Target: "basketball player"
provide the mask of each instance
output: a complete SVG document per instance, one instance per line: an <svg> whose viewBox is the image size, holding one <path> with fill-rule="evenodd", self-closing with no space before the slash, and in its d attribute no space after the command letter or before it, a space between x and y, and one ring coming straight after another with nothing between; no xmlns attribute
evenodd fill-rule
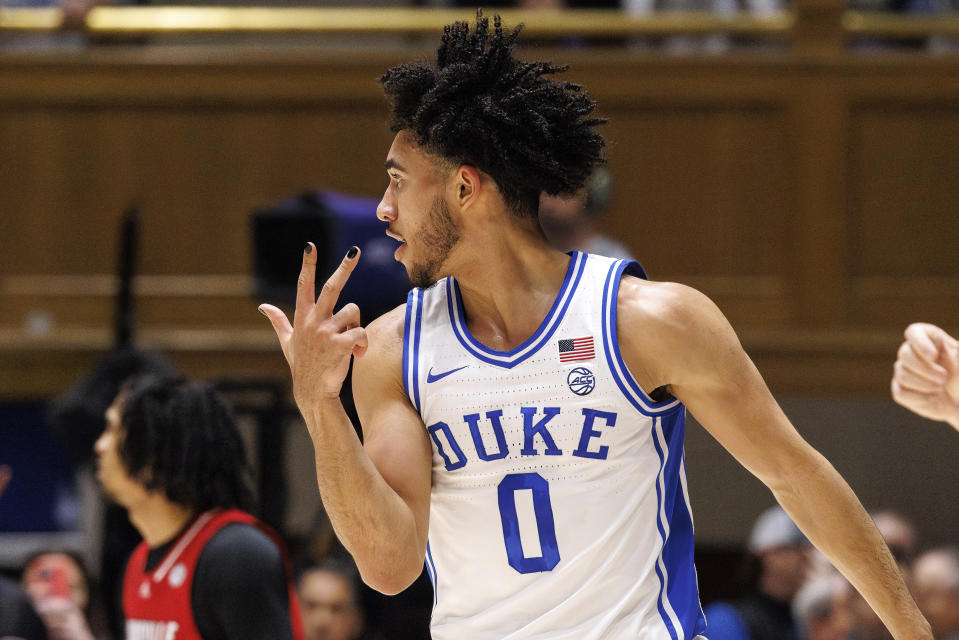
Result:
<svg viewBox="0 0 959 640"><path fill-rule="evenodd" d="M320 493L335 529L369 586L392 595L413 583L425 563L435 586L431 633L437 639L688 639L708 637L693 565L692 519L686 494L682 426L686 408L745 466L767 484L798 525L867 598L899 640L932 638L884 543L854 494L829 463L798 435L772 397L720 311L700 293L678 284L649 282L636 262L551 250L536 220L540 193L572 194L602 160L604 141L594 129L593 103L578 87L547 78L561 68L513 59L511 49L517 34L479 17L475 29L461 22L447 28L434 65L422 61L392 68L380 80L392 102L393 142L385 161L389 184L377 211L414 286L405 305L362 327L358 307L349 303L334 313L337 297L359 257L355 246L314 298L315 246L304 251L293 323L276 307L264 305L292 371L294 395L313 440ZM353 353L353 390L364 437L362 446L338 398Z"/></svg>
<svg viewBox="0 0 959 640"><path fill-rule="evenodd" d="M894 400L919 415L934 420L945 421L959 431L959 342L942 329L934 325L926 323L913 323L905 330L905 340L898 350L891 387Z"/></svg>
<svg viewBox="0 0 959 640"><path fill-rule="evenodd" d="M145 539L134 551L127 565L122 594L127 640L302 639L298 606L282 545L275 535L246 512L252 502L244 450L231 413L212 387L204 383L145 377L124 388L106 412L106 429L95 444L99 479L108 495L127 509L131 522Z"/></svg>

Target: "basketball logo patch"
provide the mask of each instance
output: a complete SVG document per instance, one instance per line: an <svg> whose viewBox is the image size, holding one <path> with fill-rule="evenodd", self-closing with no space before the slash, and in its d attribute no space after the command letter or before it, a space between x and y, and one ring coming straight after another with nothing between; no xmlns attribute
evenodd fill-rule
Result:
<svg viewBox="0 0 959 640"><path fill-rule="evenodd" d="M594 374L588 369L584 367L576 367L568 373L567 383L571 391L575 394L581 396L587 395L595 388L596 382Z"/></svg>
<svg viewBox="0 0 959 640"><path fill-rule="evenodd" d="M180 586L185 582L187 574L187 568L181 563L174 566L170 571L168 581L171 587L175 588Z"/></svg>

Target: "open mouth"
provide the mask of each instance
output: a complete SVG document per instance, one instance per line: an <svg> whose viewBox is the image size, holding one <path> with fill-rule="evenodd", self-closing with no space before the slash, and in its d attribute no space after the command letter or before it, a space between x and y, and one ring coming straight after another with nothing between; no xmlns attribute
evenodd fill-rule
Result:
<svg viewBox="0 0 959 640"><path fill-rule="evenodd" d="M400 260L399 255L405 246L406 242L404 238L399 234L389 229L388 228L385 232L388 237L395 240L401 244L397 247L394 252L394 259L398 261Z"/></svg>
<svg viewBox="0 0 959 640"><path fill-rule="evenodd" d="M400 235L396 233L389 229L388 228L385 232L387 236L401 243L405 243L405 239Z"/></svg>

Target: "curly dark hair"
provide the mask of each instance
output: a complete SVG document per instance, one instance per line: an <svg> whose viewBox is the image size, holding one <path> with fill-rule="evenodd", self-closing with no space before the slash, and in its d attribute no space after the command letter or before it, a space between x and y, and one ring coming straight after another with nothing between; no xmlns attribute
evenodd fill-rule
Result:
<svg viewBox="0 0 959 640"><path fill-rule="evenodd" d="M119 447L119 456L127 472L145 485L148 490L160 491L172 502L202 511L217 507L250 510L253 506L253 494L251 488L251 471L232 411L220 394L208 383L168 377L144 376L130 381L121 392L121 422L123 435Z"/></svg>
<svg viewBox="0 0 959 640"><path fill-rule="evenodd" d="M536 217L539 194L568 195L580 190L595 167L603 163L604 138L592 128L607 121L590 115L596 105L579 85L552 80L546 77L569 69L549 62L524 62L513 57L513 45L524 25L504 33L499 15L494 16L492 32L488 18L478 11L474 30L465 21L446 26L435 65L423 60L392 67L379 80L391 104L390 128L395 132L409 131L424 150L451 163L473 165L492 177L508 207L520 217Z"/></svg>

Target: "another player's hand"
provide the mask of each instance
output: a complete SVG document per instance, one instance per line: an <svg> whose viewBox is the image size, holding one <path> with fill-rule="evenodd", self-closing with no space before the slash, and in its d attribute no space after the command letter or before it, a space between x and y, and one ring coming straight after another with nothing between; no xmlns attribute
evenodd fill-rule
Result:
<svg viewBox="0 0 959 640"><path fill-rule="evenodd" d="M898 350L891 387L894 400L903 406L926 418L949 422L959 430L959 342L939 327L925 323L913 323L906 329L904 342Z"/></svg>
<svg viewBox="0 0 959 640"><path fill-rule="evenodd" d="M303 261L297 285L296 303L292 326L283 311L272 305L264 304L258 308L269 318L279 339L282 351L292 371L294 399L303 411L314 401L338 397L349 367L351 355L361 356L368 346L366 330L360 326L360 309L350 302L334 314L333 311L342 290L359 259L359 250L354 246L324 285L318 298L314 299L317 253L314 245L309 243L303 255Z"/></svg>

